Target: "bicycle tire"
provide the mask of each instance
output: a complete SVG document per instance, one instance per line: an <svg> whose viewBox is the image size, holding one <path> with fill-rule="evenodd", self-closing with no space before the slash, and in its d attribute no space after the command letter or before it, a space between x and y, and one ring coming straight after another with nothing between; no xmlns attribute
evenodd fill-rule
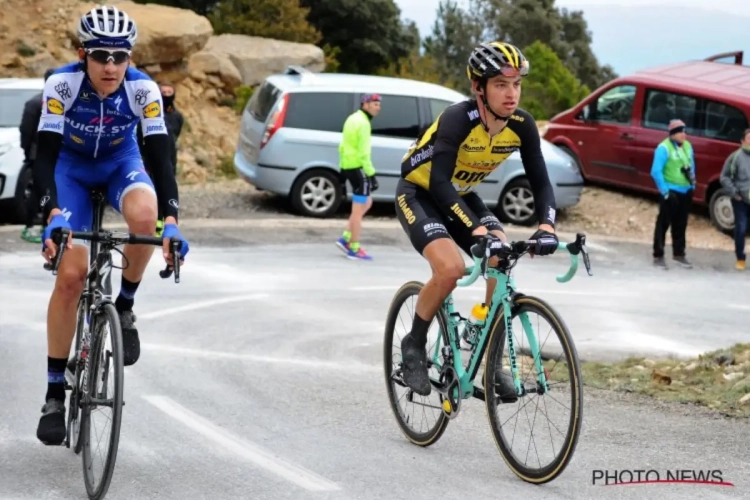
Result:
<svg viewBox="0 0 750 500"><path fill-rule="evenodd" d="M393 341L395 326L401 307L407 298L420 292L424 285L419 282L413 281L405 283L397 292L392 300L387 317L384 338L384 370L387 392L390 406L396 420L402 432L410 442L418 446L427 447L437 442L447 428L449 420L443 411L440 411L439 416L434 426L424 433L418 433L409 426L400 410L395 390L396 383L392 380L393 366ZM445 313L441 307L436 316L445 335L447 323Z"/></svg>
<svg viewBox="0 0 750 500"><path fill-rule="evenodd" d="M536 297L521 295L514 300L512 311L513 319L523 312L533 312L545 318L550 324L561 343L568 367L568 376L572 386L571 397L571 413L564 442L560 449L562 452L548 465L541 468L532 468L520 463L509 448L497 423L496 412L499 398L494 390L487 390L485 396L485 404L488 419L497 448L506 464L516 476L525 481L534 484L544 484L557 478L566 468L571 460L579 439L582 422L583 398L580 362L570 332L559 314L547 303ZM503 350L506 346L505 323L502 312L496 316L488 344L483 385L488 388L494 387L494 377L490 379L490 374L495 372L491 367L496 366L498 355L502 363ZM499 350L498 342L502 346Z"/></svg>
<svg viewBox="0 0 750 500"><path fill-rule="evenodd" d="M116 461L119 443L123 403L124 370L123 357L123 345L121 327L115 307L110 302L101 305L92 318L91 324L92 340L92 347L89 354L88 394L93 396L96 392L98 377L99 365L102 361L101 354L104 343L104 338L99 332L100 326L108 323L110 327L110 336L112 340L112 354L111 359L114 366L114 389L112 409L111 428L109 444L100 482L94 485L91 468L91 408L89 404L84 405L81 437L83 441L83 466L86 489L90 499L97 500L105 496L109 488L113 474Z"/></svg>
<svg viewBox="0 0 750 500"><path fill-rule="evenodd" d="M69 447L72 445L75 454L80 454L81 450L80 430L81 426L80 395L80 391L82 376L82 363L77 359L83 339L83 328L86 321L86 314L88 309L87 300L82 297L78 304L76 331L74 346L74 353L76 357L76 367L74 375L74 385L71 390L68 412L68 435Z"/></svg>

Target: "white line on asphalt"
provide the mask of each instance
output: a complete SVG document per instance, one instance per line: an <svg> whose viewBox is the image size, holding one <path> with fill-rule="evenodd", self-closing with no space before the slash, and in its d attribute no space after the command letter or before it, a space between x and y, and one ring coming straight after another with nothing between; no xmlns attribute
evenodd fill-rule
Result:
<svg viewBox="0 0 750 500"><path fill-rule="evenodd" d="M148 313L136 315L138 319L152 319L174 314L230 303L251 300L262 299L270 296L265 293L255 293L255 294L235 296L226 297L218 299L189 303L182 306L154 311Z"/></svg>
<svg viewBox="0 0 750 500"><path fill-rule="evenodd" d="M290 462L255 444L240 438L230 433L177 403L168 397L155 395L144 395L143 398L161 411L224 448L268 471L296 485L309 491L335 491L341 489L339 485L324 478L311 471Z"/></svg>
<svg viewBox="0 0 750 500"><path fill-rule="evenodd" d="M232 359L236 360L272 364L292 365L317 369L325 369L346 371L350 373L355 372L377 372L383 369L379 366L369 365L362 363L340 363L313 359L293 358L282 358L270 356L245 353L228 352L189 348L170 345L142 343L140 347L150 350L182 355L186 356L216 359Z"/></svg>

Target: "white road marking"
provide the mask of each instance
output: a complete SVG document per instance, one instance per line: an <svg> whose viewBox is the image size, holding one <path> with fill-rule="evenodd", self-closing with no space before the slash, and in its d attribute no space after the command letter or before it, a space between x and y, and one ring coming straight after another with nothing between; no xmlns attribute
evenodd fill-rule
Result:
<svg viewBox="0 0 750 500"><path fill-rule="evenodd" d="M290 462L257 445L232 434L202 417L185 408L166 396L150 395L143 395L144 399L166 414L227 450L284 479L308 491L335 491L341 489L339 485L324 478L311 471Z"/></svg>
<svg viewBox="0 0 750 500"><path fill-rule="evenodd" d="M153 319L198 309L206 308L229 303L261 299L269 297L269 294L263 293L257 293L246 295L235 295L218 299L195 302L186 304L182 306L158 310L143 314L138 314L137 317L139 320L144 319Z"/></svg>
<svg viewBox="0 0 750 500"><path fill-rule="evenodd" d="M227 352L198 349L168 345L145 343L141 343L141 348L144 349L193 357L213 359L229 359L261 363L289 365L318 369L325 369L346 371L350 373L355 372L378 372L383 369L379 366L369 365L362 363L341 363L312 359L288 358L283 358L245 353Z"/></svg>

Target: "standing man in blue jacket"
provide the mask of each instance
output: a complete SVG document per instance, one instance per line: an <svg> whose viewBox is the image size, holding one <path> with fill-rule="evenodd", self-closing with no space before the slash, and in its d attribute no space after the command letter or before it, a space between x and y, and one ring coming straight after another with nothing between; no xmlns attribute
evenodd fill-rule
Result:
<svg viewBox="0 0 750 500"><path fill-rule="evenodd" d="M685 123L677 118L669 122L669 136L657 146L652 165L651 174L661 195L660 206L654 233L653 249L654 265L667 269L664 257L665 241L667 230L671 228L673 259L684 268L691 268L692 264L685 257L686 240L685 235L695 184L695 164L693 148L686 136Z"/></svg>

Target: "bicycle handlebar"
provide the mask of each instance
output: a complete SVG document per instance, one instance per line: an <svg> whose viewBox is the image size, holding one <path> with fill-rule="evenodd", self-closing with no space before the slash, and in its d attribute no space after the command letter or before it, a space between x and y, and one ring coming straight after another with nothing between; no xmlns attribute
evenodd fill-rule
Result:
<svg viewBox="0 0 750 500"><path fill-rule="evenodd" d="M95 232L72 232L72 237L76 239L103 243L114 246L128 244L152 245L161 247L164 240L160 237L140 235L126 232L108 231L97 231ZM52 240L57 245L58 249L52 263L44 263L44 269L56 274L66 246L60 243L67 240L72 231L59 228L52 231ZM173 237L170 241L170 253L173 257L174 266L171 270L168 263L159 273L161 278L166 279L174 273L176 283L180 283L180 251L182 240Z"/></svg>
<svg viewBox="0 0 750 500"><path fill-rule="evenodd" d="M478 242L471 247L471 251L474 262L473 266L466 268L466 276L457 281L457 286L462 287L471 286L482 273L486 279L486 263L489 258L495 256L508 259L518 259L536 245L536 240L523 240L506 243L501 242L489 234L477 238ZM556 280L561 283L569 281L576 274L578 267L578 253L582 255L588 275L592 277L590 261L585 244L586 236L582 233L578 233L574 242L559 242L558 250L567 250L571 259L570 267L565 274L557 276ZM494 242L491 249L486 244L490 241Z"/></svg>

